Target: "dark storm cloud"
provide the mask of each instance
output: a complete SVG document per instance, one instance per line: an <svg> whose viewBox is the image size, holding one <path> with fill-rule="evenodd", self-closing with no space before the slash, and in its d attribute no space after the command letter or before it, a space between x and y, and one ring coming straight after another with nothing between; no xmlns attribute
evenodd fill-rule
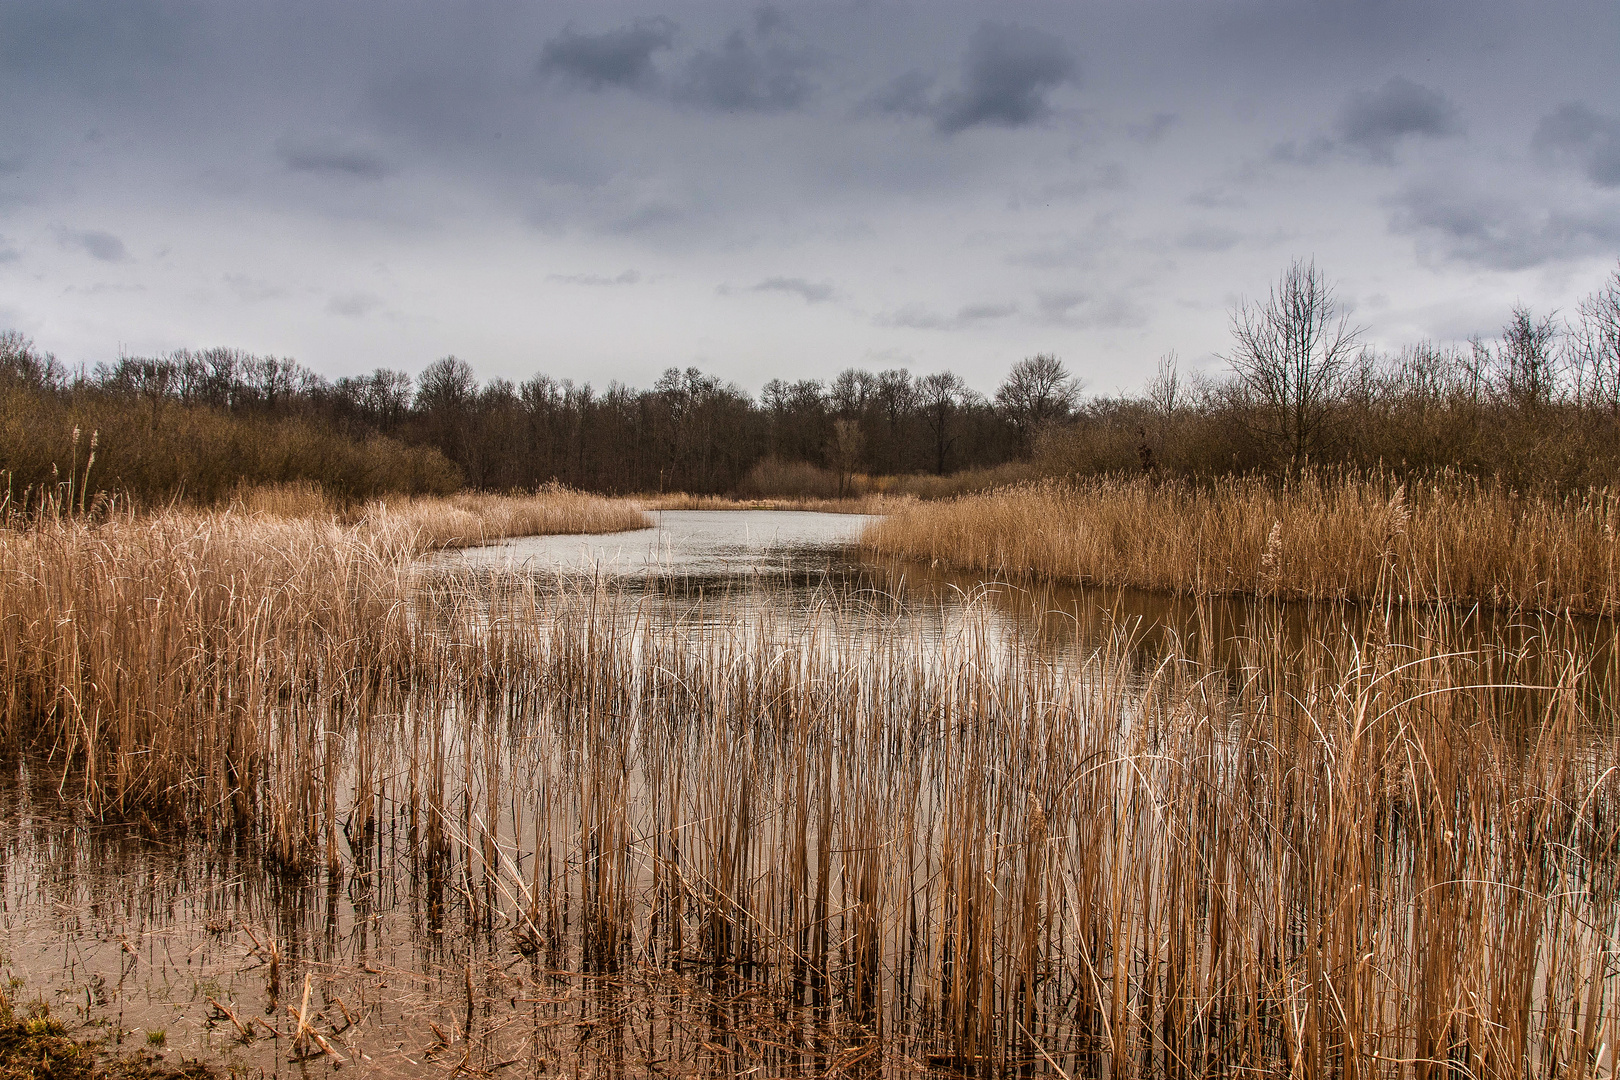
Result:
<svg viewBox="0 0 1620 1080"><path fill-rule="evenodd" d="M538 67L541 75L593 90L616 87L646 90L657 82L654 53L672 48L677 27L670 19L660 17L635 20L631 25L595 34L583 34L570 27L543 45Z"/></svg>
<svg viewBox="0 0 1620 1080"><path fill-rule="evenodd" d="M655 53L673 50L678 26L665 16L639 19L630 25L596 34L581 33L571 26L543 46L538 68L542 77L593 90L616 87L665 96L702 109L726 112L780 112L798 109L816 92L809 73L815 65L811 52L797 43L784 13L769 4L756 10L749 30L734 30L715 45L699 48L665 75L655 62Z"/></svg>
<svg viewBox="0 0 1620 1080"><path fill-rule="evenodd" d="M1376 90L1355 92L1346 101L1337 118L1336 129L1343 142L1365 152L1378 161L1391 162L1396 144L1409 137L1441 138L1462 133L1462 125L1455 108L1442 92L1397 75Z"/></svg>
<svg viewBox="0 0 1620 1080"><path fill-rule="evenodd" d="M977 125L1019 127L1039 121L1050 113L1049 92L1077 78L1078 62L1063 40L1036 29L985 22L981 24L970 39L959 86L945 95L935 108L936 127L945 134L955 133Z"/></svg>
<svg viewBox="0 0 1620 1080"><path fill-rule="evenodd" d="M814 304L829 301L834 295L835 291L831 282L824 281L816 282L797 277L782 277L778 276L765 279L750 287L751 292L782 292L800 296L808 303Z"/></svg>
<svg viewBox="0 0 1620 1080"><path fill-rule="evenodd" d="M108 232L97 230L81 230L59 229L58 234L59 241L64 247L80 250L100 261L114 263L127 261L130 257L125 245L120 238Z"/></svg>
<svg viewBox="0 0 1620 1080"><path fill-rule="evenodd" d="M688 61L675 90L678 99L700 107L720 111L780 112L798 108L808 100L815 89L807 74L813 62L806 51L779 37L778 28L773 26L762 33L757 25L753 41L741 31L732 32L718 47L698 50Z"/></svg>
<svg viewBox="0 0 1620 1080"><path fill-rule="evenodd" d="M1607 253L1620 245L1620 207L1599 207L1546 209L1522 202L1501 193L1466 190L1456 185L1427 184L1410 186L1394 200L1390 227L1434 246L1444 258L1499 270L1524 270L1550 261Z"/></svg>
<svg viewBox="0 0 1620 1080"><path fill-rule="evenodd" d="M1567 103L1540 120L1533 138L1533 147L1546 158L1575 164L1595 184L1605 187L1620 187L1620 118L1601 115L1581 103Z"/></svg>
<svg viewBox="0 0 1620 1080"><path fill-rule="evenodd" d="M21 258L21 254L19 250L13 246L9 239L0 235L0 263L5 263L17 261Z"/></svg>
<svg viewBox="0 0 1620 1080"><path fill-rule="evenodd" d="M383 179L393 172L392 166L380 156L365 149L345 144L340 141L287 137L277 140L276 154L287 168L293 171L332 174L366 180Z"/></svg>

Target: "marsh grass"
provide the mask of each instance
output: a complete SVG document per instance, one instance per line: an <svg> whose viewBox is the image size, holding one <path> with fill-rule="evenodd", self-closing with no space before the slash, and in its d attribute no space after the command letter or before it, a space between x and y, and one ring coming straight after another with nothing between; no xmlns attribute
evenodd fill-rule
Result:
<svg viewBox="0 0 1620 1080"><path fill-rule="evenodd" d="M429 923L457 910L472 934L512 941L516 961L596 988L546 999L572 1023L618 1030L617 1070L704 1072L751 1063L802 1075L903 1073L934 1065L979 1075L1587 1076L1603 1072L1614 1027L1618 762L1614 737L1587 713L1591 674L1578 653L1531 681L1508 653L1458 649L1444 609L1397 642L1387 630L1296 650L1261 628L1237 664L1214 668L1172 641L1146 663L1125 626L1097 650L1062 661L1008 646L977 612L928 639L842 612L795 630L770 619L666 625L598 586L543 590L532 579L420 578L424 531L407 512L361 523L197 514L48 525L0 538L0 725L13 746L30 746L75 784L69 793L105 814L182 813L202 840L250 837L281 871L371 881L388 837L403 836L392 870L423 884ZM465 980L468 1035L479 990L469 961Z"/></svg>
<svg viewBox="0 0 1620 1080"><path fill-rule="evenodd" d="M1494 482L1447 474L1408 484L1386 475L1321 472L1282 485L1263 479L1231 479L1198 484L1141 477L1048 482L902 508L866 531L862 544L880 554L1019 579L1036 578L1198 595L1242 594L1283 598L1382 600L1428 603L1481 602L1491 606L1608 615L1620 613L1620 498L1606 489L1567 494L1527 494Z"/></svg>

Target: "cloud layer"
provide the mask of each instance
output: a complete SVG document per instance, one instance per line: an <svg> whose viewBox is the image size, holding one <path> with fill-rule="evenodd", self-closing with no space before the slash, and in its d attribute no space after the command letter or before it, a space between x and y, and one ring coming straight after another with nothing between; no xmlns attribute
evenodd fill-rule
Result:
<svg viewBox="0 0 1620 1080"><path fill-rule="evenodd" d="M71 362L216 342L299 358L328 374L420 365L452 351L488 374L650 382L663 367L697 365L748 386L785 373L825 378L848 364L957 369L986 392L1015 359L1055 351L1099 389L1135 383L1168 348L1207 364L1224 348L1230 304L1263 291L1293 256L1315 257L1348 295L1386 297L1371 323L1374 340L1494 330L1491 313L1516 301L1561 308L1620 258L1619 12L1613 4L1571 0L1555 19L1509 4L1302 5L1270 0L1148 2L1113 6L859 3L781 7L670 2L520 4L507 0L403 8L377 0L276 10L204 0L14 0L0 26L0 273L7 319Z"/></svg>

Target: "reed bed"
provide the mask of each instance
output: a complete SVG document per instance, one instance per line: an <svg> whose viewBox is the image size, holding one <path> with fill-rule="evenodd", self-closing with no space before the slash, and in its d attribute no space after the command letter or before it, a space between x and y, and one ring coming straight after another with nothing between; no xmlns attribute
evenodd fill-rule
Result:
<svg viewBox="0 0 1620 1080"><path fill-rule="evenodd" d="M652 527L652 519L634 503L553 485L541 488L536 495L509 495L466 493L440 498L391 499L367 504L351 518L359 522L375 520L385 529L403 528L414 533L430 547L458 547L475 546L520 536L570 534L604 534Z"/></svg>
<svg viewBox="0 0 1620 1080"><path fill-rule="evenodd" d="M250 839L282 870L369 881L386 848L436 926L451 912L544 977L590 978L598 990L545 997L558 1022L535 1028L534 1061L567 1062L560 1024L619 1030L614 1070L703 1074L760 1063L774 1073L896 1075L935 1065L974 1075L1609 1076L1615 1025L1620 758L1614 736L1587 713L1592 674L1576 653L1534 687L1505 652L1457 650L1443 609L1400 645L1388 633L1296 651L1258 633L1241 664L1213 669L1173 643L1146 666L1124 631L1095 652L1061 662L1011 648L973 615L927 640L834 609L806 629L773 623L665 625L609 590L548 590L524 578L419 577L420 532L322 521L168 515L92 528L68 522L0 538L0 731L44 753L78 797L108 813L185 815L201 838ZM473 1026L474 974L468 962L465 1009Z"/></svg>
<svg viewBox="0 0 1620 1080"><path fill-rule="evenodd" d="M90 806L121 811L172 810L200 796L207 805L244 805L242 792L257 781L260 757L254 734L279 701L312 685L347 696L384 673L410 670L415 632L406 618L413 560L425 551L542 533L611 531L642 526L649 519L632 505L560 489L533 496L473 495L367 503L349 521L304 497L279 497L252 513L175 510L145 515L123 513L102 521L64 516L13 520L0 536L0 743L15 747L47 730L51 754L76 775Z"/></svg>
<svg viewBox="0 0 1620 1080"><path fill-rule="evenodd" d="M251 486L232 499L227 508L240 516L281 519L333 518L346 523L415 533L422 547L461 547L496 542L508 538L538 535L611 533L650 527L653 520L635 503L586 493L557 484L545 485L532 494L499 494L468 492L442 497L394 497L363 502L347 502L333 498L316 483L291 483Z"/></svg>
<svg viewBox="0 0 1620 1080"><path fill-rule="evenodd" d="M1031 577L1199 595L1246 594L1282 598L1394 600L1424 603L1480 602L1492 606L1607 615L1620 614L1620 496L1606 489L1563 495L1521 493L1498 483L1448 475L1409 484L1378 474L1317 473L1280 485L1262 479L1233 479L1197 484L1140 477L1040 483L937 503L915 503L872 525L863 536L863 545L880 554L1019 579Z"/></svg>
<svg viewBox="0 0 1620 1080"><path fill-rule="evenodd" d="M915 503L914 496L873 493L839 498L787 497L737 498L725 496L673 493L669 494L637 496L634 501L647 510L775 510L876 515L890 514Z"/></svg>

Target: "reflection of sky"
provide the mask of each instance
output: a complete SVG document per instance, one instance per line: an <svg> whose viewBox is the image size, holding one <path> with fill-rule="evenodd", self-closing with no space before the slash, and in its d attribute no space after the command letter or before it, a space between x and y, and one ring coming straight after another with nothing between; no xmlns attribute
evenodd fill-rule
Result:
<svg viewBox="0 0 1620 1080"><path fill-rule="evenodd" d="M657 513L655 528L612 534L524 537L496 545L451 553L445 563L483 569L509 568L522 573L558 573L603 578L705 577L815 571L826 567L857 541L870 516L781 511L665 511Z"/></svg>

